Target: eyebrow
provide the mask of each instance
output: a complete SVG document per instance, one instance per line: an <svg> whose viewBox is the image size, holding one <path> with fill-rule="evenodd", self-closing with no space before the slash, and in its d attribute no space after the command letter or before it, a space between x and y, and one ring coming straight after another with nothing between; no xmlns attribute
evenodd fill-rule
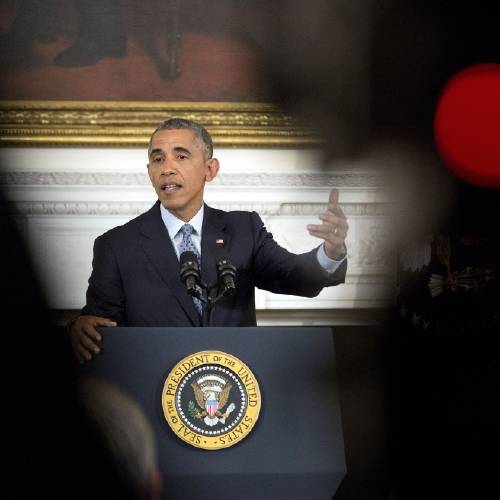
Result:
<svg viewBox="0 0 500 500"><path fill-rule="evenodd" d="M184 153L190 155L191 155L191 151L183 147L179 146L178 146L174 148L174 151L180 153Z"/></svg>
<svg viewBox="0 0 500 500"><path fill-rule="evenodd" d="M184 153L190 155L191 155L191 151L181 146L176 146L178 147L174 147L174 151L178 153ZM154 156L156 154L160 154L164 155L165 154L163 150L159 148L154 148L150 153L150 157Z"/></svg>
<svg viewBox="0 0 500 500"><path fill-rule="evenodd" d="M158 148L151 150L151 151L149 156L151 157L156 154L164 154L163 150Z"/></svg>

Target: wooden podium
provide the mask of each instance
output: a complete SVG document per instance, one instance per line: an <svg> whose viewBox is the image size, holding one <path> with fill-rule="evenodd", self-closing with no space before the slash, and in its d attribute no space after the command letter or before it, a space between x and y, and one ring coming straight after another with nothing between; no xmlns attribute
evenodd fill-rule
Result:
<svg viewBox="0 0 500 500"><path fill-rule="evenodd" d="M261 499L332 499L346 472L344 446L336 382L333 336L330 328L290 327L210 328L117 328L103 329L102 353L85 366L85 373L114 383L138 402L149 419L156 437L160 470L163 476L164 499ZM234 446L217 450L206 450L193 447L178 438L168 424L162 406L162 398L166 379L173 367L184 358L199 351L221 351L236 357L248 366L258 380L261 396L261 408L259 418L251 432Z"/></svg>

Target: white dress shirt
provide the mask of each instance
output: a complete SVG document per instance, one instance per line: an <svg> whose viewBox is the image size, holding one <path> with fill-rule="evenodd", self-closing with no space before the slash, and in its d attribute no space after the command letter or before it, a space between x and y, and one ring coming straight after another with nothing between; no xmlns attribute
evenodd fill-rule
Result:
<svg viewBox="0 0 500 500"><path fill-rule="evenodd" d="M160 204L161 216L173 245L178 258L179 258L179 246L182 240L182 232L179 230L187 223L178 218ZM204 212L204 203L192 219L188 222L193 228L191 238L201 257L201 247L202 227Z"/></svg>
<svg viewBox="0 0 500 500"><path fill-rule="evenodd" d="M179 258L179 246L182 240L182 234L180 230L182 226L186 223L174 215L160 204L160 208L161 216L173 245L178 258ZM188 223L194 228L191 237L193 242L201 257L201 249L202 227L204 212L204 203L199 210ZM326 255L323 244L318 249L317 254L317 258L320 265L329 273L334 273L347 257L347 255L338 261L330 258Z"/></svg>

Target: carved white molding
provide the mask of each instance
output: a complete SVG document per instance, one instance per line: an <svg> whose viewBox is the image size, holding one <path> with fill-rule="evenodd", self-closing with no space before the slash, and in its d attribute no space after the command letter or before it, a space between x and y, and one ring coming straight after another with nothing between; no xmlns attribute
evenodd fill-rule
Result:
<svg viewBox="0 0 500 500"><path fill-rule="evenodd" d="M88 202L84 201L78 202L54 201L21 201L12 203L13 212L23 215L125 215L136 216L148 210L152 205L152 201L142 202L128 202L106 201ZM270 203L248 202L232 202L226 203L210 202L211 207L227 211L237 210L250 211L255 211L263 216L273 215L282 216L317 216L326 209L326 204L318 203ZM356 216L387 216L390 212L390 205L382 203L351 203L353 204L339 204L347 217Z"/></svg>
<svg viewBox="0 0 500 500"><path fill-rule="evenodd" d="M340 206L346 216L387 216L391 214L391 205L388 203L339 203ZM284 203L280 205L279 215L304 216L318 215L327 209L327 204L319 203Z"/></svg>
<svg viewBox="0 0 500 500"><path fill-rule="evenodd" d="M355 267L357 273L358 270L377 269L395 271L396 261L394 251L390 246L393 239L391 236L393 229L390 217L372 217L366 218L355 219L355 235L349 235L350 241L350 253L351 261Z"/></svg>
<svg viewBox="0 0 500 500"><path fill-rule="evenodd" d="M151 202L61 202L31 201L29 202L15 202L12 204L15 212L21 215L112 215L135 216L147 211L152 206Z"/></svg>
<svg viewBox="0 0 500 500"><path fill-rule="evenodd" d="M386 185L388 179L381 173L369 173L365 172L355 173L310 173L306 174L284 173L259 173L221 173L211 182L215 186L257 186L298 187L296 186L325 188L332 187L367 188L382 187ZM0 174L0 185L11 186L17 185L44 186L66 185L79 186L134 186L151 185L147 173L87 172L18 172L8 171Z"/></svg>
<svg viewBox="0 0 500 500"><path fill-rule="evenodd" d="M127 173L123 174L119 173L101 172L94 172L90 173L84 172L5 172L0 174L0 184L8 186L19 185L44 186L65 185L81 186L118 185L150 185L150 181L146 171L143 173Z"/></svg>

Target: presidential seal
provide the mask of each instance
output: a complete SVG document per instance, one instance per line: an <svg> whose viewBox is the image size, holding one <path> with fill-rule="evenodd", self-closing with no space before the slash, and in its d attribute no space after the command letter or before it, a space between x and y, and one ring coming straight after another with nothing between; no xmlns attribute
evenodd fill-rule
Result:
<svg viewBox="0 0 500 500"><path fill-rule="evenodd" d="M213 450L229 447L239 442L251 431L259 416L261 399L258 383L250 369L239 359L229 354L218 351L200 351L184 358L173 367L165 381L162 396L162 405L165 418L173 431L179 438L194 447Z"/></svg>

